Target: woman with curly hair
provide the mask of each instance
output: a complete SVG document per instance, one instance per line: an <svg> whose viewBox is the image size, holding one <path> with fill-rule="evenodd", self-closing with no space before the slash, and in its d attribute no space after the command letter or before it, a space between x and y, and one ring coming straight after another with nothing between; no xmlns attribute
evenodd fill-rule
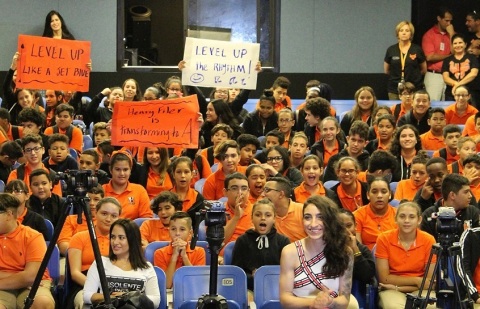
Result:
<svg viewBox="0 0 480 309"><path fill-rule="evenodd" d="M401 180L410 178L411 168L413 159L416 155L418 151L422 149L421 141L419 133L417 129L413 125L407 124L398 128L394 136L393 140L391 144L390 151L399 161L400 171Z"/></svg>
<svg viewBox="0 0 480 309"><path fill-rule="evenodd" d="M353 271L353 253L349 246L350 241L347 230L339 216L339 212L335 204L329 198L318 196L313 196L307 199L303 207L303 224L307 237L288 245L283 249L281 257L280 288L280 301L283 308L358 308L358 304L354 297L350 297Z"/></svg>
<svg viewBox="0 0 480 309"><path fill-rule="evenodd" d="M377 107L378 105L374 90L368 86L363 86L357 90L354 97L356 103L353 107L351 111L347 112L342 119L340 125L342 130L347 137L352 123L356 120L361 120L371 126L373 125L373 112Z"/></svg>

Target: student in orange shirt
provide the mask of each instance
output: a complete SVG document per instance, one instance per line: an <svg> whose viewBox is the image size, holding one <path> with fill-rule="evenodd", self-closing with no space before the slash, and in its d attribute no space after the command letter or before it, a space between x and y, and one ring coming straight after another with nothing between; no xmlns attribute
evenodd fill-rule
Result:
<svg viewBox="0 0 480 309"><path fill-rule="evenodd" d="M257 200L261 199L264 189L266 182L266 174L264 169L261 165L255 164L251 164L253 165L248 166L246 171L246 175L249 185L249 199L250 203L254 204Z"/></svg>
<svg viewBox="0 0 480 309"><path fill-rule="evenodd" d="M326 118L330 116L330 103L326 99L319 97L316 98L308 99L304 108L305 112L305 119L306 123L305 126L304 131L308 138L308 145L311 146L320 140L322 136L321 127L321 121Z"/></svg>
<svg viewBox="0 0 480 309"><path fill-rule="evenodd" d="M341 203L341 207L346 209L352 212L361 207L369 203L367 196L367 184L358 180L357 176L360 170L360 166L354 158L346 156L348 157L343 157L338 160L334 168L339 181L340 182L330 189L337 194L337 195Z"/></svg>
<svg viewBox="0 0 480 309"><path fill-rule="evenodd" d="M43 145L48 148L48 136L43 133L43 127L45 124L45 114L38 111L33 108L24 108L18 115L17 119L19 124L24 128L23 132L24 136L31 134L37 134L41 136ZM44 159L49 155L46 151L42 158Z"/></svg>
<svg viewBox="0 0 480 309"><path fill-rule="evenodd" d="M344 115L342 119L340 124L341 128L345 135L348 135L351 127L354 121L360 120L366 123L370 126L372 126L374 120L372 116L373 112L377 107L378 105L374 90L368 86L363 86L357 90L354 97L356 102L351 111Z"/></svg>
<svg viewBox="0 0 480 309"><path fill-rule="evenodd" d="M239 166L248 166L251 164L258 164L260 163L255 157L257 150L261 150L260 142L259 142L258 138L250 134L242 134L236 139L240 149L240 157Z"/></svg>
<svg viewBox="0 0 480 309"><path fill-rule="evenodd" d="M234 241L241 235L245 233L249 229L253 227L251 215L252 213L252 205L248 200L249 189L248 184L248 180L245 175L236 172L227 176L224 182L224 187L223 191L225 196L227 197L227 201L225 204L227 219L227 223L223 230L225 230L224 237L224 244Z"/></svg>
<svg viewBox="0 0 480 309"><path fill-rule="evenodd" d="M200 155L206 158L210 166L214 164L220 162L214 158L214 149L224 141L231 139L234 133L231 127L228 124L220 123L214 126L211 131L211 142L213 145L208 147L201 150Z"/></svg>
<svg viewBox="0 0 480 309"><path fill-rule="evenodd" d="M144 154L145 161L142 167L143 170L141 184L146 190L150 199L152 199L160 193L164 191L167 191L173 188L172 180L168 171L170 161L167 148L155 147L145 147Z"/></svg>
<svg viewBox="0 0 480 309"><path fill-rule="evenodd" d="M170 241L171 239L169 233L169 225L171 216L176 212L182 210L180 201L175 193L168 191L163 191L152 200L151 208L154 214L158 215L158 219L146 220L141 224L140 229L142 240L142 247L146 247L150 243L156 241Z"/></svg>
<svg viewBox="0 0 480 309"><path fill-rule="evenodd" d="M298 168L308 150L309 150L308 143L308 139L304 132L296 132L292 139L291 144L289 150L291 167Z"/></svg>
<svg viewBox="0 0 480 309"><path fill-rule="evenodd" d="M20 201L14 195L7 193L0 193L0 210L1 214L0 233L2 236L2 258L0 262L0 271L2 275L0 281L0 291L2 295L0 302L0 306L4 308L10 308L23 307L24 302L29 293L47 249L46 243L41 233L21 224L17 220L17 210L20 205ZM32 308L38 308L53 309L55 306L55 301L51 292L52 282L46 269L35 297Z"/></svg>
<svg viewBox="0 0 480 309"><path fill-rule="evenodd" d="M397 158L399 166L401 173L400 179L409 179L411 170L411 163L418 151L422 149L422 145L418 130L414 126L410 124L406 124L396 129L395 133L394 138L391 145L390 152Z"/></svg>
<svg viewBox="0 0 480 309"><path fill-rule="evenodd" d="M479 112L474 115L475 127L475 134L469 134L469 137L473 138L477 145L477 152L480 152L480 112Z"/></svg>
<svg viewBox="0 0 480 309"><path fill-rule="evenodd" d="M265 146L262 151L255 156L255 159L259 161L261 163L266 163L267 157L266 152L271 148L275 146L279 146L283 145L284 141L284 137L283 133L276 129L270 131L266 134L264 142Z"/></svg>
<svg viewBox="0 0 480 309"><path fill-rule="evenodd" d="M278 112L278 130L284 134L285 140L283 144L282 145L284 148L289 149L291 141L295 133L293 130L294 124L295 126L294 114L291 109L287 108L284 108Z"/></svg>
<svg viewBox="0 0 480 309"><path fill-rule="evenodd" d="M377 150L382 150L389 151L392 143L396 127L396 123L392 115L388 114L377 117L376 124L378 132L378 137L375 139L369 141L365 148L370 154Z"/></svg>
<svg viewBox="0 0 480 309"><path fill-rule="evenodd" d="M86 275L91 265L95 259L91 242L88 230L84 230L73 235L68 248L68 262L70 269L71 278L73 282L73 286L71 287L67 296L67 308L82 308L83 304L83 294L82 290L86 280ZM115 198L108 197L100 200L96 206L96 216L95 232L100 252L102 256L108 256L110 243L110 228L113 222L117 220L121 214L121 206Z"/></svg>
<svg viewBox="0 0 480 309"><path fill-rule="evenodd" d="M367 246L371 251L376 242L378 235L385 231L395 228L395 217L396 209L389 204L391 193L389 184L383 177L375 177L369 184L368 192L369 204L359 208L353 212L356 223L356 236L358 241Z"/></svg>
<svg viewBox="0 0 480 309"><path fill-rule="evenodd" d="M83 149L83 133L79 128L72 125L73 120L74 108L66 103L58 105L55 109L55 114L56 124L52 126L48 127L44 130L45 135L51 135L57 133L66 134L69 138L69 148L73 148L79 153L81 153Z"/></svg>
<svg viewBox="0 0 480 309"><path fill-rule="evenodd" d="M190 247L188 242L193 233L192 228L192 224L190 216L184 212L177 212L171 216L169 227L169 233L171 240L170 245L156 250L154 256L154 265L159 267L166 272L166 288L172 288L174 274L177 269L183 266L199 266L206 265L206 257L204 249L200 247L196 247L192 250Z"/></svg>
<svg viewBox="0 0 480 309"><path fill-rule="evenodd" d="M1 142L5 141L5 137L8 140L14 141L23 137L24 133L23 132L23 127L11 124L11 117L9 111L5 108L1 107L3 108L0 108L0 123L1 133L2 133L0 137L1 138L0 142Z"/></svg>
<svg viewBox="0 0 480 309"><path fill-rule="evenodd" d="M447 164L450 164L458 160L459 158L457 151L458 141L461 136L461 129L456 125L446 125L443 129L443 136L444 142L446 147L441 148L433 153L432 157L441 157L446 160Z"/></svg>
<svg viewBox="0 0 480 309"><path fill-rule="evenodd" d="M475 200L477 201L480 200L480 156L477 154L468 156L463 162L464 168L463 174L469 181L471 190Z"/></svg>
<svg viewBox="0 0 480 309"><path fill-rule="evenodd" d="M445 108L446 118L447 124L465 124L467 120L470 116L475 115L478 111L475 107L469 104L470 96L468 88L464 85L456 87L454 97L456 101L451 105Z"/></svg>
<svg viewBox="0 0 480 309"><path fill-rule="evenodd" d="M58 239L57 241L57 245L62 255L65 256L69 247L70 243L72 237L79 232L88 230L88 224L84 213L82 213L82 222L80 225L78 222L78 215L76 214L67 216ZM104 192L102 187L99 185L92 188L86 193L89 199L89 204L92 220L95 225L96 217L96 207L98 203L104 196Z"/></svg>
<svg viewBox="0 0 480 309"><path fill-rule="evenodd" d="M427 122L430 126L430 130L424 134L420 135L422 145L422 149L427 150L436 150L442 148L444 144L443 129L446 125L445 112L443 108L436 107L429 110L429 114Z"/></svg>
<svg viewBox="0 0 480 309"><path fill-rule="evenodd" d="M310 80L306 85L306 97L304 102L298 105L294 113L295 125L295 131L299 132L304 130L306 121L305 118L306 114L305 111L306 101L310 99L319 97L323 98L329 102L331 101L333 90L331 86L325 83L321 83L316 80ZM336 117L336 112L335 108L330 105L330 116Z"/></svg>
<svg viewBox="0 0 480 309"><path fill-rule="evenodd" d="M415 86L409 82L404 83L400 83L398 87L398 91L401 101L399 104L394 104L391 108L395 121L398 122L398 119L404 115L412 109L413 95L415 91Z"/></svg>
<svg viewBox="0 0 480 309"><path fill-rule="evenodd" d="M296 202L303 203L312 195L317 195L326 196L333 200L338 206L340 203L337 196L331 189L325 188L320 180L322 176L323 170L323 165L320 158L314 155L309 155L305 157L299 167L300 170L303 176L304 181L300 185L294 189L294 199Z"/></svg>
<svg viewBox="0 0 480 309"><path fill-rule="evenodd" d="M201 194L189 185L192 179L193 167L192 161L187 157L183 156L175 159L171 164L171 168L173 176L174 186L170 191L176 194L182 206L180 210L188 213L191 217L193 226L196 226L195 217L196 212L197 212L204 208L204 196Z"/></svg>
<svg viewBox="0 0 480 309"><path fill-rule="evenodd" d="M110 171L112 175L112 178L109 183L103 185L103 188L107 197L116 197L122 206L122 218L136 219L141 217L148 218L153 217L153 213L150 208L150 200L146 191L141 185L132 183L129 182L133 161L129 153L125 151L120 151L112 153L110 165Z"/></svg>
<svg viewBox="0 0 480 309"><path fill-rule="evenodd" d="M62 91L50 90L46 90L45 93L45 100L46 106L45 110L46 120L46 127L54 126L56 122L55 115L55 113L56 107L60 105L63 101L63 93Z"/></svg>
<svg viewBox="0 0 480 309"><path fill-rule="evenodd" d="M321 158L323 163L323 167L327 166L329 159L340 151L345 148L344 136L341 132L340 126L337 119L334 117L328 116L322 120L319 124L319 128L321 132L321 139L313 144L311 147L311 153L316 155Z"/></svg>
<svg viewBox="0 0 480 309"><path fill-rule="evenodd" d="M436 242L434 238L427 233L420 230L419 227L422 220L421 211L417 204L412 202L402 203L398 208L395 219L398 227L378 235L375 257L376 255L376 265L379 282L379 287L381 291L379 294L379 304L384 308L405 308L406 298L406 293L411 293L416 295L422 281L429 258L432 245ZM431 263L427 277L427 283L429 282L435 268L435 256Z"/></svg>
<svg viewBox="0 0 480 309"><path fill-rule="evenodd" d="M458 142L458 145L457 152L459 156L459 160L458 160L447 166L449 173L456 173L462 175L463 175L463 160L467 158L470 155L472 155L476 153L476 144L474 140L470 137L461 137Z"/></svg>
<svg viewBox="0 0 480 309"><path fill-rule="evenodd" d="M274 204L275 210L275 227L279 233L288 237L291 242L304 238L306 235L302 222L302 213L303 205L300 203L294 202L291 198L293 191L291 186L287 180L281 177L271 177L265 185L264 192L262 196L267 198Z"/></svg>
<svg viewBox="0 0 480 309"><path fill-rule="evenodd" d="M412 160L411 173L410 179L405 179L398 182L396 190L394 193L394 199L400 201L404 200L413 201L415 196L417 192L421 190L428 177L426 168L426 164L429 158L424 151L420 151Z"/></svg>
<svg viewBox="0 0 480 309"><path fill-rule="evenodd" d="M393 118L393 116L390 107L385 105L379 105L374 110L372 114L373 122L373 126L372 124L369 128L368 138L368 142L379 138L378 126L378 122L379 118L380 117L384 115L392 115Z"/></svg>
<svg viewBox="0 0 480 309"><path fill-rule="evenodd" d="M233 140L228 140L221 143L215 150L215 156L221 163L221 165L216 172L212 174L206 179L203 190L203 195L206 200L217 200L224 196L224 182L227 176L237 171L243 173L244 173L247 167L238 166L239 160L239 151L237 142Z"/></svg>
<svg viewBox="0 0 480 309"><path fill-rule="evenodd" d="M376 150L371 154L370 158L367 171L364 172L362 171L357 174L357 180L367 183L372 180L376 177L381 177L385 178L389 182L399 182L400 173L396 159L390 152L383 150Z"/></svg>

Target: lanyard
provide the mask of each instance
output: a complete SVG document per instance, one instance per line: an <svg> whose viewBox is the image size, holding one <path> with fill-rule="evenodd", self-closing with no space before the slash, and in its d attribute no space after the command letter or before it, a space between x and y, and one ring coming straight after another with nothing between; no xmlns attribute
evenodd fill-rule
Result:
<svg viewBox="0 0 480 309"><path fill-rule="evenodd" d="M402 78L403 81L404 79L404 71L406 60L407 55L408 53L408 49L407 51L404 56L402 52L399 45L400 56L401 64L402 74L401 72L402 76L401 74Z"/></svg>

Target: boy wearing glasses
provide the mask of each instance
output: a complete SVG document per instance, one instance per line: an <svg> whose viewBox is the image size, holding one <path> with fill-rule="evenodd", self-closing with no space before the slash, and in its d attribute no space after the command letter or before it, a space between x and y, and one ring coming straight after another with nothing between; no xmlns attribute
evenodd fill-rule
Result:
<svg viewBox="0 0 480 309"><path fill-rule="evenodd" d="M28 227L18 223L17 218L17 211L20 204L20 200L11 194L5 193L0 193L0 234L4 236L2 248L2 258L0 262L0 272L2 275L0 281L0 306L6 308L18 308L23 307L24 302L30 291L29 287L31 287L38 271L43 258L46 252L46 244L42 234ZM51 286L51 279L48 274L46 269L36 295L32 308L40 308L53 309L55 306L55 302L50 290Z"/></svg>
<svg viewBox="0 0 480 309"><path fill-rule="evenodd" d="M34 170L39 169L45 170L46 172L50 174L50 179L54 179L55 172L46 168L42 162L42 157L45 151L42 140L41 136L37 135L30 134L22 138L21 142L26 163L22 164L16 169L11 172L8 178L7 183L14 179L19 179L23 180L28 187L30 187L30 175ZM53 188L53 192L58 195L62 196L61 186L58 182Z"/></svg>
<svg viewBox="0 0 480 309"><path fill-rule="evenodd" d="M212 173L206 180L203 190L203 195L206 200L218 200L224 196L224 182L227 176L236 172L240 172L241 174L245 174L246 166L239 166L240 157L240 153L237 142L233 140L228 140L221 143L215 150L214 156L220 161L221 165L216 172Z"/></svg>
<svg viewBox="0 0 480 309"><path fill-rule="evenodd" d="M275 210L275 227L278 233L282 234L288 237L291 242L304 238L307 236L304 229L303 222L303 204L292 201L291 197L293 192L293 190L288 180L282 177L271 177L265 185L262 197L266 197L274 204Z"/></svg>
<svg viewBox="0 0 480 309"><path fill-rule="evenodd" d="M415 90L415 86L409 82L400 83L398 87L398 92L401 102L391 107L392 114L394 115L394 118L398 123L398 119L404 115L412 109L412 104L413 94Z"/></svg>
<svg viewBox="0 0 480 309"><path fill-rule="evenodd" d="M225 204L227 220L227 223L224 229L225 231L225 238L224 243L226 244L235 240L249 229L253 227L251 216L253 205L248 201L249 193L249 189L247 177L240 173L236 172L229 175L225 179L223 192L225 197L227 197L227 201Z"/></svg>

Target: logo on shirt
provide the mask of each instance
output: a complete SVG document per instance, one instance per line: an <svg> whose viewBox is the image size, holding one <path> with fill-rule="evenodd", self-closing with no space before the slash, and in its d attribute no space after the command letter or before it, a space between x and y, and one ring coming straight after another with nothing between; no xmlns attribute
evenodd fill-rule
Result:
<svg viewBox="0 0 480 309"><path fill-rule="evenodd" d="M132 203L132 205L135 204L135 202L134 197L128 197L128 199L131 205Z"/></svg>
<svg viewBox="0 0 480 309"><path fill-rule="evenodd" d="M415 60L417 56L416 54L411 54L409 55L411 59L411 60Z"/></svg>

